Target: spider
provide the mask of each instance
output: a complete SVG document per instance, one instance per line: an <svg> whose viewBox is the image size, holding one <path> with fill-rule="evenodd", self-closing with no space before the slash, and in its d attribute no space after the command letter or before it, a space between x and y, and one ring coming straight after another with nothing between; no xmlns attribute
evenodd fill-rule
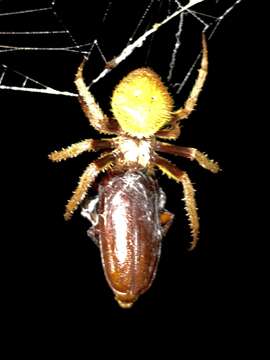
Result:
<svg viewBox="0 0 270 360"><path fill-rule="evenodd" d="M206 40L203 33L202 42L202 57L199 72L189 96L182 107L173 111L173 100L159 76L151 68L139 68L130 72L127 76L123 78L113 91L111 103L113 117L105 115L86 85L83 76L83 70L87 59L83 60L78 69L75 77L75 81L81 106L92 127L100 133L107 135L115 135L115 137L96 139L86 139L61 150L52 152L49 156L50 160L57 162L75 157L86 151L105 151L98 159L89 164L80 178L78 185L66 206L64 217L68 221L76 209L86 196L89 187L93 184L99 173L106 171L120 173L124 173L130 171L137 172L141 171L150 176L154 173L156 168L160 170L170 178L182 184L186 211L192 235L191 250L196 246L199 236L199 221L194 193L195 191L187 173L179 169L172 163L157 153L164 153L171 154L198 161L199 165L216 174L220 170L219 165L197 149L193 148L177 146L161 140L176 140L180 134L180 122L188 117L195 107L207 75L208 65L208 54ZM166 221L170 221L169 217Z"/></svg>
<svg viewBox="0 0 270 360"><path fill-rule="evenodd" d="M117 135L116 137L97 140L89 139L84 140L59 151L54 151L49 155L49 159L56 162L75 157L86 151L95 151L113 149L101 156L87 167L80 179L78 186L66 206L64 217L67 221L85 197L88 189L101 171L105 171L112 167L124 169L145 169L152 173L154 166L171 178L182 183L187 214L192 232L192 240L191 247L194 248L197 242L199 233L199 224L193 186L186 172L179 169L169 161L156 153L161 152L180 156L197 161L200 165L216 174L220 169L217 163L211 160L197 149L177 146L157 140L161 139L176 140L180 134L180 121L187 118L194 109L206 78L208 67L207 45L203 34L202 48L203 46L201 65L198 76L190 94L183 107L173 111L173 99L157 74L149 68L139 68L129 73L118 85L113 92L111 104L114 117L110 118L102 112L93 95L88 90L83 78L83 70L86 60L81 63L76 74L75 82L79 95L79 100L82 108L91 125L99 132L108 135Z"/></svg>

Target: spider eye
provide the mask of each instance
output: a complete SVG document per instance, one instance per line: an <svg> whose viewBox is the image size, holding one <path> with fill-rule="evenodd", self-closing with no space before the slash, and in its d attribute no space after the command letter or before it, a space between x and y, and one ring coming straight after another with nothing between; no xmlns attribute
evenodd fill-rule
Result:
<svg viewBox="0 0 270 360"><path fill-rule="evenodd" d="M173 105L173 101L167 89L155 72L148 68L140 68L129 73L118 85L115 89L112 98L112 110L115 117L124 131L134 136L140 137L151 136L167 123L170 119Z"/></svg>

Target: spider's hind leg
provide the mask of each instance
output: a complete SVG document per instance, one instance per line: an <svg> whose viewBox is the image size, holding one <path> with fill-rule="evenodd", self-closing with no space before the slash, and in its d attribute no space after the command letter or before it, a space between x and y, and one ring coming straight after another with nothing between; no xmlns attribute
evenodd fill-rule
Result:
<svg viewBox="0 0 270 360"><path fill-rule="evenodd" d="M170 140L175 140L179 137L180 133L180 126L178 121L174 120L172 120L165 128L161 129L155 134L158 138Z"/></svg>
<svg viewBox="0 0 270 360"><path fill-rule="evenodd" d="M92 94L85 83L83 76L83 72L84 66L86 62L86 59L84 59L78 68L75 78L75 84L79 93L78 98L82 109L89 121L91 126L95 128L98 132L108 134L118 134L120 130L118 123L115 119L111 119L106 115L105 115Z"/></svg>
<svg viewBox="0 0 270 360"><path fill-rule="evenodd" d="M169 139L174 140L178 138L180 134L180 126L179 122L184 119L188 118L191 113L195 108L198 100L199 95L202 89L205 82L208 70L208 56L207 45L205 35L203 32L202 37L202 53L201 66L199 70L198 75L196 79L192 89L187 100L185 101L184 106L180 108L172 113L172 118L168 126L163 129L159 130L156 134L156 136L165 139Z"/></svg>
<svg viewBox="0 0 270 360"><path fill-rule="evenodd" d="M188 117L195 108L198 100L199 95L202 89L205 82L208 71L208 53L206 40L205 35L206 34L202 33L202 53L201 66L199 70L197 78L190 93L188 98L184 104L184 106L177 110L173 113L174 119L180 120L188 118Z"/></svg>

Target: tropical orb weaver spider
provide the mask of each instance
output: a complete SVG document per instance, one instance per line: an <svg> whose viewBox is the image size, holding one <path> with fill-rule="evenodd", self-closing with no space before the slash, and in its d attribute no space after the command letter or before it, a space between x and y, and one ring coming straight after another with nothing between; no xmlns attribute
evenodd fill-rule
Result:
<svg viewBox="0 0 270 360"><path fill-rule="evenodd" d="M196 149L177 146L157 139L177 139L180 134L180 121L188 117L195 107L198 97L206 78L208 65L206 40L203 34L201 67L191 92L183 107L173 112L173 100L164 84L155 72L148 68L139 68L129 73L116 87L113 93L111 102L113 118L106 117L96 102L94 97L88 90L83 78L84 60L77 70L75 81L81 106L90 123L98 132L117 136L98 140L88 139L76 143L65 149L52 152L48 157L53 161L60 161L77 156L85 151L107 150L98 159L89 164L79 181L78 185L67 204L64 216L66 220L70 219L73 213L86 196L88 188L92 185L100 172L109 171L99 185L99 196L84 207L82 214L92 222L92 226L88 233L99 245L105 275L119 305L124 308L129 308L143 292L148 289L154 279L159 257L162 238L171 224L173 215L164 209L165 196L153 176L156 167L174 180L182 183L186 210L192 234L191 250L196 246L199 234L199 224L193 186L186 172L179 169L169 161L156 153L161 152L182 156L191 160L196 160L203 167L215 173L219 171L219 165Z"/></svg>

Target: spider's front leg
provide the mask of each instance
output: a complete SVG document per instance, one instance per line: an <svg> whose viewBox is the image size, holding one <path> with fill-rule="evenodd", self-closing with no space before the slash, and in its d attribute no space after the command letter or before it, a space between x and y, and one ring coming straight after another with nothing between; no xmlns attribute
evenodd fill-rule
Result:
<svg viewBox="0 0 270 360"><path fill-rule="evenodd" d="M48 156L51 161L58 162L72 158L76 157L82 153L86 151L97 151L101 150L110 149L113 147L113 143L111 139L103 139L99 140L91 139L87 139L80 142L76 143L75 143L68 147L58 151L54 151Z"/></svg>
<svg viewBox="0 0 270 360"><path fill-rule="evenodd" d="M82 109L84 112L90 123L98 132L108 134L118 134L120 129L118 124L116 120L108 118L103 112L92 94L88 89L84 81L83 76L83 69L86 62L85 58L80 65L77 71L75 78L75 84L77 88L79 95L79 99Z"/></svg>
<svg viewBox="0 0 270 360"><path fill-rule="evenodd" d="M190 250L194 249L198 241L199 237L199 219L197 211L195 196L195 191L191 182L186 172L179 169L173 164L164 158L157 155L154 158L154 164L165 174L170 178L174 179L177 182L181 182L183 186L184 198L185 203L185 207L189 221L190 226L192 235L192 240Z"/></svg>
<svg viewBox="0 0 270 360"><path fill-rule="evenodd" d="M101 171L104 171L111 167L114 161L115 157L114 153L110 153L102 156L90 164L88 166L80 178L79 182L77 187L73 193L73 195L66 205L66 210L64 216L65 220L69 220L76 209L85 197L88 189Z"/></svg>

